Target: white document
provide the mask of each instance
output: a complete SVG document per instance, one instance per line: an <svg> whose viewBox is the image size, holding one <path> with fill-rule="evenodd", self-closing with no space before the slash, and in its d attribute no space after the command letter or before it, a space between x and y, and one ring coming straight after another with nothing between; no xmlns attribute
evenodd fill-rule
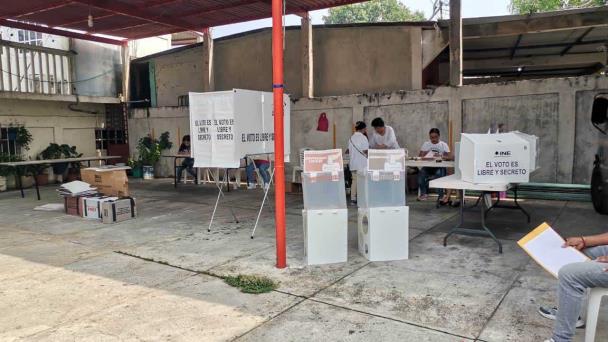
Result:
<svg viewBox="0 0 608 342"><path fill-rule="evenodd" d="M542 267L557 278L559 270L564 266L573 263L588 261L589 259L585 254L572 247L563 247L565 240L550 227L547 223L543 223L519 241L518 244Z"/></svg>

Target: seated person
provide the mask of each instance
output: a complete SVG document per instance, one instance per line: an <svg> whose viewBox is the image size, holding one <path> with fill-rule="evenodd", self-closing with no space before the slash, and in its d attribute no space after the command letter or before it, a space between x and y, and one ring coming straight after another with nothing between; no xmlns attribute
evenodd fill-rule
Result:
<svg viewBox="0 0 608 342"><path fill-rule="evenodd" d="M190 149L191 151L190 142L190 135L184 135L182 141L177 154L187 156L189 157L184 158L180 166L178 166L176 170L177 182L178 184L181 180L183 170L185 170L196 179L197 175L193 167L194 163L194 159L190 157Z"/></svg>
<svg viewBox="0 0 608 342"><path fill-rule="evenodd" d="M543 316L555 321L552 338L545 342L561 342L572 341L576 328L581 327L585 324L579 317L583 304L586 289L598 287L608 288L608 233L598 235L585 237L572 237L567 239L564 247L571 246L585 253L592 261L569 264L561 268L559 272L558 299L558 308L551 308L541 307L538 312Z"/></svg>
<svg viewBox="0 0 608 342"><path fill-rule="evenodd" d="M451 152L449 146L445 142L440 140L440 131L436 128L432 128L429 132L429 138L431 139L423 144L419 153L419 157L425 157L431 152L434 158L438 158L451 159ZM429 180L432 178L438 178L446 176L447 172L446 168L438 168L424 167L419 170L418 179L420 193L418 197L418 201L424 201L428 199L428 192ZM445 198L443 188L438 190L441 204L447 204L447 199Z"/></svg>
<svg viewBox="0 0 608 342"><path fill-rule="evenodd" d="M252 163L248 163L246 167L247 183L248 189L255 189L256 187L254 173L256 166L259 171L264 183L264 189L268 189L270 181L270 175L268 171L271 163L267 160L259 159L255 159Z"/></svg>

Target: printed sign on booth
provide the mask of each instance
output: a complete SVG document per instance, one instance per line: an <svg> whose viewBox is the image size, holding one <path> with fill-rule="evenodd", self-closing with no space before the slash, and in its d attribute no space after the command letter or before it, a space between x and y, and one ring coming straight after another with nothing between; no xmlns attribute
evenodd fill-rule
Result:
<svg viewBox="0 0 608 342"><path fill-rule="evenodd" d="M273 100L272 93L246 90L236 89L230 91L199 93L189 92L191 140L191 154L195 161L194 167L239 168L241 159L248 155L270 154L274 152L274 131ZM286 143L284 147L285 153L285 160L289 162L290 144L290 104L289 97L285 94L284 101L284 134Z"/></svg>

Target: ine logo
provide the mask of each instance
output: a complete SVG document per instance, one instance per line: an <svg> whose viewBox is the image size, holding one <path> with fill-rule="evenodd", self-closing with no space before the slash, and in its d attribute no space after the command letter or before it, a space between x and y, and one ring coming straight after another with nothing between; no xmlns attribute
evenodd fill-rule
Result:
<svg viewBox="0 0 608 342"><path fill-rule="evenodd" d="M496 157L507 157L511 156L511 151L496 151L495 154Z"/></svg>

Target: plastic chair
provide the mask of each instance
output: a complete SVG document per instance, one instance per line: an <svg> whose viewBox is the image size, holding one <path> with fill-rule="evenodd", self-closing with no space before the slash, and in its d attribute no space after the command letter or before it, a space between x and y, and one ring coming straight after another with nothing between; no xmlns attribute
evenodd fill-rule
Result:
<svg viewBox="0 0 608 342"><path fill-rule="evenodd" d="M588 299L588 303L586 320L585 337L584 342L594 342L595 340L596 329L599 313L601 301L604 296L608 296L608 288L591 288Z"/></svg>

